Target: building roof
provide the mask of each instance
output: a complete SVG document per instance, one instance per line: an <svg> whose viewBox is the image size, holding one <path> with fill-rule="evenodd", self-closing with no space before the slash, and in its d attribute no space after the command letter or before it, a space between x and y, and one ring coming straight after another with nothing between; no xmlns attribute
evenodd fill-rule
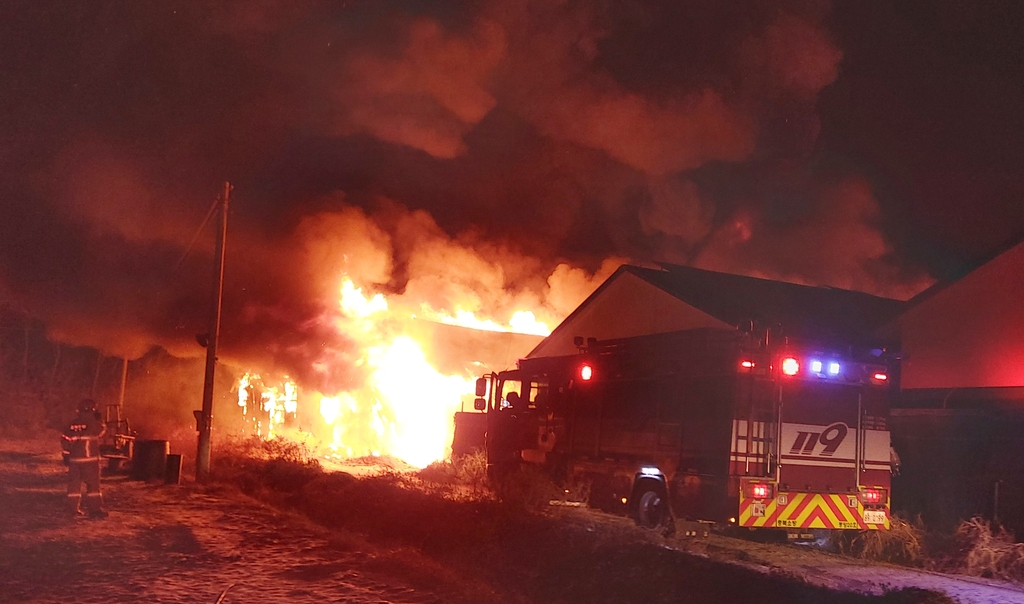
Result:
<svg viewBox="0 0 1024 604"><path fill-rule="evenodd" d="M752 320L764 327L780 323L784 335L802 338L817 339L837 337L845 340L862 338L906 309L906 302L832 287L812 286L711 271L664 263L658 263L663 270L627 267L630 271L683 301L724 322L738 326Z"/></svg>
<svg viewBox="0 0 1024 604"><path fill-rule="evenodd" d="M585 315L588 307L603 299L602 295L612 284L626 275L634 276L724 325L739 327L752 324L755 329L774 327L775 334L798 339L829 343L855 344L872 338L872 331L888 322L905 308L906 302L836 288L810 286L717 272L659 262L659 269L627 265L621 267L554 330L549 337L530 353L531 357L541 355L557 341L579 335L576 319ZM642 308L620 308L621 313L645 312Z"/></svg>
<svg viewBox="0 0 1024 604"><path fill-rule="evenodd" d="M943 292L961 281L976 271L1024 244L1024 231L1009 238L993 248L985 255L979 258L954 277L949 279L939 280L907 301L907 309L917 306Z"/></svg>

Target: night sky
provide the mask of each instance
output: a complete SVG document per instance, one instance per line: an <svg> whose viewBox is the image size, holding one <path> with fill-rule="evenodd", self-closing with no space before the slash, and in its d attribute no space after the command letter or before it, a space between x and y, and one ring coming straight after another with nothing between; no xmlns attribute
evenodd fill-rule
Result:
<svg viewBox="0 0 1024 604"><path fill-rule="evenodd" d="M948 1L848 2L592 1L374 1L60 2L10 0L0 5L0 291L6 304L44 321L55 339L135 356L155 343L182 352L206 323L213 236L208 229L182 263L178 262L224 180L233 184L224 342L236 355L307 356L302 343L329 337L322 313L337 300L338 276L345 272L366 288L449 309L470 292L480 310L498 317L525 302L562 315L617 262L665 261L745 274L854 289L906 299L937 280L954 278L1024 229L1024 3Z"/></svg>

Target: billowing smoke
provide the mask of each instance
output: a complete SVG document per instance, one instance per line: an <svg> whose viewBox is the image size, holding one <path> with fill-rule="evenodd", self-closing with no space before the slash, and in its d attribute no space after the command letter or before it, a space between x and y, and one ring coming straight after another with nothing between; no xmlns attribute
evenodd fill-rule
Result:
<svg viewBox="0 0 1024 604"><path fill-rule="evenodd" d="M185 251L223 180L236 184L230 227L222 358L287 373L325 391L359 383L358 351L340 321L339 296L344 276L369 294L382 293L406 315L423 317L467 311L505 324L524 307L552 327L622 262L666 261L906 297L928 284L921 271L901 263L898 247L885 236L885 213L865 175L818 160L820 92L842 75L843 53L829 33L827 4L801 1L730 7L716 3L596 2L510 0L432 3L235 1L177 7L159 4L48 10L43 3L25 3L0 24L0 52L24 60L6 65L0 165L4 218L0 223L0 289L7 303L45 321L53 338L136 359L156 344L181 357L202 354L194 336L205 331L211 292L212 236L209 228Z"/></svg>

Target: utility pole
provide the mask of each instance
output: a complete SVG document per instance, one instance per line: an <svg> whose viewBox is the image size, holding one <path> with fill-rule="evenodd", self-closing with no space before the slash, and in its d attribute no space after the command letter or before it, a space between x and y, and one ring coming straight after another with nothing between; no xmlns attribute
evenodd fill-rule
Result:
<svg viewBox="0 0 1024 604"><path fill-rule="evenodd" d="M196 466L196 479L203 482L208 478L210 467L213 394L217 346L220 324L223 293L223 282L226 246L227 224L231 186L229 182L225 182L223 193L220 200L221 211L215 253L217 264L214 273L214 294L206 346L207 350L203 396L201 412L197 416L198 440Z"/></svg>
<svg viewBox="0 0 1024 604"><path fill-rule="evenodd" d="M127 356L123 357L121 380L118 401L118 419L120 419L120 415L122 414L124 405L128 372L128 364L129 362Z"/></svg>

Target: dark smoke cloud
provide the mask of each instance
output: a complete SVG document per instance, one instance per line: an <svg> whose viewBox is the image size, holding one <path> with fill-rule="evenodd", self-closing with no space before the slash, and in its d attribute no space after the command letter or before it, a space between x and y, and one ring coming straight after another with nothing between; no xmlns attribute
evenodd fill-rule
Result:
<svg viewBox="0 0 1024 604"><path fill-rule="evenodd" d="M8 303L42 318L57 339L135 358L157 344L180 356L202 354L193 337L206 329L213 247L209 229L179 265L191 236L225 178L237 184L230 232L223 358L289 373L326 389L359 382L355 344L339 326L338 291L343 273L373 292L385 292L410 313L464 307L506 320L517 307L536 308L549 322L563 316L622 261L665 260L906 297L927 283L883 235L881 208L865 175L816 163L819 94L841 77L844 56L829 30L827 4L759 2L737 8L710 3L493 1L485 3L236 1L212 3L13 3L0 10L0 109L0 178L4 218L0 225L0 289Z"/></svg>

